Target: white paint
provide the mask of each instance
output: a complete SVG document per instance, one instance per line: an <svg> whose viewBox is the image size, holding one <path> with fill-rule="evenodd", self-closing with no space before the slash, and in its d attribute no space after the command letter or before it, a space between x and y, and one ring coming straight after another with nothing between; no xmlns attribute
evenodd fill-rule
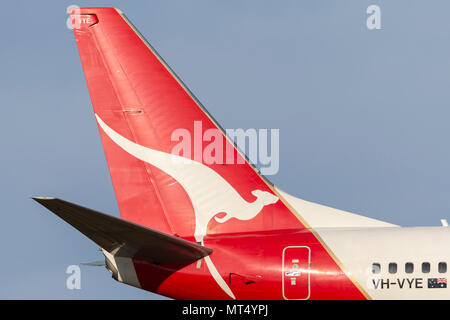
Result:
<svg viewBox="0 0 450 320"><path fill-rule="evenodd" d="M103 131L119 146L131 155L160 169L178 181L188 195L194 208L195 218L195 237L198 242L202 242L207 230L207 225L214 216L217 223L223 223L232 218L243 220L253 219L265 206L275 203L280 199L267 191L255 190L251 192L257 199L252 202L248 202L223 178L215 171L199 162L187 159L176 155L155 150L139 145L127 139L116 132L103 122L101 118L96 114L96 118ZM211 274L220 287L231 297L236 299L231 290L220 275L209 257L205 257L206 264ZM226 213L222 218L215 217L218 213Z"/></svg>
<svg viewBox="0 0 450 320"><path fill-rule="evenodd" d="M141 288L134 266L134 264L131 257L117 256L116 253L117 249L112 252L109 252L102 248L102 251L108 261L114 266L118 273L117 278L118 281L124 283L134 286L134 287Z"/></svg>
<svg viewBox="0 0 450 320"><path fill-rule="evenodd" d="M209 270L211 274L217 283L222 289L223 291L229 295L232 299L236 299L233 293L229 287L220 275L215 266L211 260L209 256L205 256L204 259Z"/></svg>
<svg viewBox="0 0 450 320"><path fill-rule="evenodd" d="M290 195L278 188L275 188L278 193L292 206L307 223L312 228L328 228L359 227L398 227L397 225L366 217L314 203L303 200Z"/></svg>
<svg viewBox="0 0 450 320"><path fill-rule="evenodd" d="M184 189L191 200L195 214L195 231L194 235L197 241L201 242L206 234L208 222L214 217L217 222L222 223L232 218L243 220L248 220L252 219L262 210L264 206L272 204L278 201L278 197L268 192L254 189L251 193L257 198L254 202L247 202L240 195L228 182L212 169L199 162L187 159L176 155L155 150L139 145L131 141L120 135L104 123L100 117L96 115L97 120L100 126L109 137L119 146L131 155L160 169L175 179ZM221 218L215 217L218 213L225 213L225 216Z"/></svg>
<svg viewBox="0 0 450 320"><path fill-rule="evenodd" d="M427 278L448 278L448 273L439 273L437 267L439 262L445 262L450 263L450 228L430 227L402 228L396 225L306 201L292 196L276 188L276 191L290 204L325 243L343 266L343 271L358 283L372 299L450 299L450 287L446 289L427 288ZM391 284L389 289L375 289L372 281L380 279L389 279L392 283L402 279L422 279L422 288L407 289L407 282L403 288ZM431 273L421 273L421 266L422 262L429 262L431 266ZM414 266L414 272L409 274L404 271L406 262L412 262ZM398 269L395 274L389 274L388 269L389 263L397 263ZM372 263L379 263L381 267L381 272L377 274L372 273Z"/></svg>
<svg viewBox="0 0 450 320"><path fill-rule="evenodd" d="M437 267L439 262L450 262L450 232L449 228L434 227L395 228L388 227L386 228L355 228L351 229L329 228L315 230L343 265L346 273L354 278L369 295L373 299L450 299L450 288L441 289L427 288L427 278L448 278L448 273L439 273ZM411 279L422 278L422 288L401 288L392 284L389 289L375 289L371 279L391 279L394 283L398 279ZM431 273L421 273L421 266L422 262L429 262L431 266ZM388 270L389 263L397 263L398 267L397 273L391 275ZM405 273L405 266L407 262L414 263L414 273ZM372 263L379 263L381 267L381 272L377 274L372 274Z"/></svg>
<svg viewBox="0 0 450 320"><path fill-rule="evenodd" d="M310 296L311 292L310 276L311 272L311 249L307 246L288 246L283 249L282 254L282 294L284 299L287 300L308 300ZM306 297L298 299L289 299L289 298L285 296L285 277L298 276L302 275L301 274L301 273L296 274L288 272L285 271L285 251L291 248L303 248L308 250L308 267L306 270L302 270L307 273L308 281L308 294ZM291 282L291 285L296 285L296 278L290 278Z"/></svg>

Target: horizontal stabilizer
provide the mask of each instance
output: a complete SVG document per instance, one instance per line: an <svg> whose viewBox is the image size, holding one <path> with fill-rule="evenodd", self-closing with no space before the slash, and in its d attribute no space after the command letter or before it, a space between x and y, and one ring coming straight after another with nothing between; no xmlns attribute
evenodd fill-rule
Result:
<svg viewBox="0 0 450 320"><path fill-rule="evenodd" d="M54 213L62 219L74 227L101 247L110 253L114 251L115 256L121 255L158 263L181 262L193 262L210 254L213 250L186 240L154 230L111 216L56 198L40 197L34 197L33 199Z"/></svg>

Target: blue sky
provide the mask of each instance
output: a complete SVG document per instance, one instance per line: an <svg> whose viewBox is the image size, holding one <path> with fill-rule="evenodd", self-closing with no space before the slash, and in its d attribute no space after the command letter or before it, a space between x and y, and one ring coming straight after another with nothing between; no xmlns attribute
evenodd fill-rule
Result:
<svg viewBox="0 0 450 320"><path fill-rule="evenodd" d="M450 218L450 150L448 146L450 109L450 3L446 1L372 1L356 0L260 1L181 0L170 1L11 1L2 5L0 34L2 38L0 91L3 115L0 120L2 222L0 228L2 251L0 299L40 298L67 299L157 299L161 297L115 282L104 268L82 267L82 290L67 290L65 284L67 266L103 258L96 245L30 199L34 195L55 196L117 216L118 211L72 32L66 28L66 7L72 4L83 6L112 6L120 8L152 44L224 128L280 128L280 171L269 179L282 189L301 198L405 226L438 225L441 218ZM381 6L381 30L367 30L366 25L366 9L371 3Z"/></svg>

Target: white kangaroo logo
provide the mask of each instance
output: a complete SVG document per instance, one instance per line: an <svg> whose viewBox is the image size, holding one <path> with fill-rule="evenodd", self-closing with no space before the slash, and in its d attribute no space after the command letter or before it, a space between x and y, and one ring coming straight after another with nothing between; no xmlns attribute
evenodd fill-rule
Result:
<svg viewBox="0 0 450 320"><path fill-rule="evenodd" d="M195 215L195 229L194 236L197 241L203 244L203 239L206 234L209 221L213 218L219 223L223 223L232 218L243 220L250 220L260 213L264 206L275 203L280 199L267 191L255 190L251 192L257 199L252 202L248 202L219 174L207 166L195 161L176 155L155 150L137 144L120 135L104 123L96 113L96 118L103 131L121 148L133 156L158 168L174 178L184 189L191 200ZM205 256L205 261L213 277L222 289L235 300L235 297L216 269L209 256ZM215 217L218 213L226 213L222 218Z"/></svg>

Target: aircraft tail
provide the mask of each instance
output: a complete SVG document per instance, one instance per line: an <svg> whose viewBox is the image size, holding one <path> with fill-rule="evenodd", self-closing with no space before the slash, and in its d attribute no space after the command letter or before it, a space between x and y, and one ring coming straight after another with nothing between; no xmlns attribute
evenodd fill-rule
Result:
<svg viewBox="0 0 450 320"><path fill-rule="evenodd" d="M82 8L72 10L71 18L75 36L113 184L121 216L129 221L170 234L185 237L194 236L199 243L206 234L257 231L275 229L299 228L304 227L285 205L277 192L238 151L217 123L156 52L136 30L119 10L112 8Z"/></svg>

